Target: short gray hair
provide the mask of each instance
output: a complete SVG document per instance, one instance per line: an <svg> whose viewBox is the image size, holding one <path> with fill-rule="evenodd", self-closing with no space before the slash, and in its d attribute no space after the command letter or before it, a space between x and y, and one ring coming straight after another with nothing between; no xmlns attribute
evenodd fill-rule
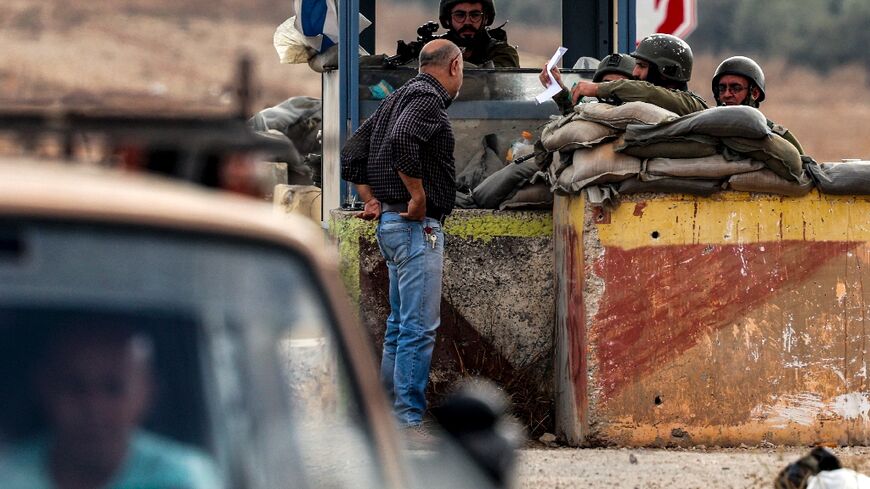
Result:
<svg viewBox="0 0 870 489"><path fill-rule="evenodd" d="M427 66L437 66L447 68L450 63L457 54L461 54L461 52L455 44L447 40L439 46L427 50L425 45L421 51L419 57L419 66L421 69Z"/></svg>

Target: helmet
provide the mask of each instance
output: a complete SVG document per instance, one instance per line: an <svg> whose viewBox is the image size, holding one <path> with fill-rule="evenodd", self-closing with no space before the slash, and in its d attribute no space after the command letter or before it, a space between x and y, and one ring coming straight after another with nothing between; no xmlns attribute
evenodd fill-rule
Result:
<svg viewBox="0 0 870 489"><path fill-rule="evenodd" d="M630 78L633 78L633 70L635 66L635 62L633 58L629 56L617 53L612 53L601 60L593 77L593 82L597 83L601 81L605 75L616 73L624 75Z"/></svg>
<svg viewBox="0 0 870 489"><path fill-rule="evenodd" d="M760 66L753 59L743 56L733 56L723 61L716 70L712 82L712 87L714 98L718 104L719 100L718 84L721 78L726 75L735 75L745 77L760 90L760 95L756 102L759 103L763 101L765 97L765 76Z"/></svg>
<svg viewBox="0 0 870 489"><path fill-rule="evenodd" d="M496 13L494 4L494 0L440 0L439 20L445 29L451 29L451 11L456 4L463 3L480 3L482 6L484 14L486 18L486 22L483 27L489 26L493 23Z"/></svg>
<svg viewBox="0 0 870 489"><path fill-rule="evenodd" d="M693 58L692 50L686 42L675 36L667 34L654 34L645 38L639 43L635 52L631 53L632 57L655 64L658 68L659 74L665 79L680 82L688 82L691 77Z"/></svg>

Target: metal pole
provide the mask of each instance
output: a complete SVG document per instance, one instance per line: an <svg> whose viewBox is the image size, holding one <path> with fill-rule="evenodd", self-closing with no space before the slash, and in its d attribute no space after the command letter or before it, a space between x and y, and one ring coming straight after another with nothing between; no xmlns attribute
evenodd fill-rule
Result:
<svg viewBox="0 0 870 489"><path fill-rule="evenodd" d="M619 0L618 23L618 52L627 53L634 51L636 44L636 0Z"/></svg>

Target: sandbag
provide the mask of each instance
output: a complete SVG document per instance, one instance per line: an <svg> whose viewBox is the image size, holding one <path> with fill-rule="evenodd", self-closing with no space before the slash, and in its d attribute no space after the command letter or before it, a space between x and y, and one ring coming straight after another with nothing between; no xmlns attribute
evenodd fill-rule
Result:
<svg viewBox="0 0 870 489"><path fill-rule="evenodd" d="M792 144L777 134L771 134L764 138L755 139L731 137L722 139L722 143L731 150L745 157L762 162L771 170L784 178L802 183L807 179L803 170L801 156ZM725 154L726 157L735 158L729 154Z"/></svg>
<svg viewBox="0 0 870 489"><path fill-rule="evenodd" d="M637 143L639 142L627 143L624 138L617 140L615 144L616 151L641 159L658 158L671 158L675 159L700 158L712 156L718 154L718 142L715 138L699 135L681 137L668 141Z"/></svg>
<svg viewBox="0 0 870 489"><path fill-rule="evenodd" d="M665 178L649 182L645 182L638 179L631 179L623 181L619 184L618 191L619 194L647 193L682 193L703 196L708 196L718 191L722 190L723 182L718 180L681 179L679 178Z"/></svg>
<svg viewBox="0 0 870 489"><path fill-rule="evenodd" d="M536 183L528 183L519 188L514 195L500 204L499 209L502 210L527 209L544 209L551 208L554 200L553 195L548 186L542 182Z"/></svg>
<svg viewBox="0 0 870 489"><path fill-rule="evenodd" d="M549 151L568 151L579 148L591 147L611 139L615 139L618 135L618 130L598 123L582 120L575 114L555 120L546 125L542 131L541 142L544 148Z"/></svg>
<svg viewBox="0 0 870 489"><path fill-rule="evenodd" d="M514 193L517 188L529 180L539 169L533 160L529 160L522 163L509 165L488 177L472 190L472 197L477 204L479 208L490 209L497 209L501 203Z"/></svg>
<svg viewBox="0 0 870 489"><path fill-rule="evenodd" d="M628 124L645 124L652 125L661 123L678 117L678 115L661 107L645 102L635 101L616 106L604 103L589 103L575 105L574 110L580 119L605 125L616 129L625 130Z"/></svg>
<svg viewBox="0 0 870 489"><path fill-rule="evenodd" d="M739 191L759 193L765 193L797 197L804 196L812 190L813 184L811 180L807 180L802 183L798 183L794 181L785 179L770 170L765 169L736 175L729 178L728 183L728 188L732 190Z"/></svg>
<svg viewBox="0 0 870 489"><path fill-rule="evenodd" d="M855 161L836 163L818 163L809 158L805 166L822 193L836 195L870 195L870 161Z"/></svg>
<svg viewBox="0 0 870 489"><path fill-rule="evenodd" d="M553 157L547 169L548 177L551 183L554 184L563 171L571 166L573 161L573 151L560 152L556 152L552 153Z"/></svg>
<svg viewBox="0 0 870 489"><path fill-rule="evenodd" d="M479 185L484 179L505 167L504 163L497 153L484 142L482 142L481 146L463 166L461 170L457 175L456 180L457 188L462 189L473 189Z"/></svg>
<svg viewBox="0 0 870 489"><path fill-rule="evenodd" d="M736 161L729 161L721 155L714 155L709 157L676 159L670 158L655 158L644 161L643 167L639 178L644 181L650 181L665 178L684 178L717 179L726 178L732 175L756 171L765 167L764 163L747 159Z"/></svg>
<svg viewBox="0 0 870 489"><path fill-rule="evenodd" d="M461 191L457 191L455 195L454 204L454 208L465 209L472 209L477 207L477 206L470 193L465 193Z"/></svg>
<svg viewBox="0 0 870 489"><path fill-rule="evenodd" d="M576 195L582 188L591 185L612 182L618 182L637 175L641 169L641 160L627 155L615 152L611 143L592 148L575 150L572 157L572 164L560 173L552 190Z"/></svg>
<svg viewBox="0 0 870 489"><path fill-rule="evenodd" d="M276 106L262 110L249 119L248 123L251 128L257 131L265 131L273 129L285 134L294 144L300 154L315 153L321 153L320 143L317 138L317 133L322 129L322 101L316 98L301 96L296 96L288 99Z"/></svg>
<svg viewBox="0 0 870 489"><path fill-rule="evenodd" d="M722 106L708 109L690 114L652 126L648 125L632 124L627 126L625 138L627 142L653 142L688 135L704 135L714 137L764 138L772 133L767 124L767 119L759 110L748 106Z"/></svg>

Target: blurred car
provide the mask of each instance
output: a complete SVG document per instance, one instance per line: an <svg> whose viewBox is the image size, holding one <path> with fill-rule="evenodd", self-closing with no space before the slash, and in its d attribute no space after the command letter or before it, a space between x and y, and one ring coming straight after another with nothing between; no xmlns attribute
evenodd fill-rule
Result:
<svg viewBox="0 0 870 489"><path fill-rule="evenodd" d="M88 477L100 487L326 488L357 487L489 487L504 481L502 475L482 472L463 449L416 451L404 450L379 381L369 338L360 328L338 279L337 255L319 227L303 217L275 217L266 204L161 178L0 157L0 399L0 488L19 489L53 487L52 478Z"/></svg>

